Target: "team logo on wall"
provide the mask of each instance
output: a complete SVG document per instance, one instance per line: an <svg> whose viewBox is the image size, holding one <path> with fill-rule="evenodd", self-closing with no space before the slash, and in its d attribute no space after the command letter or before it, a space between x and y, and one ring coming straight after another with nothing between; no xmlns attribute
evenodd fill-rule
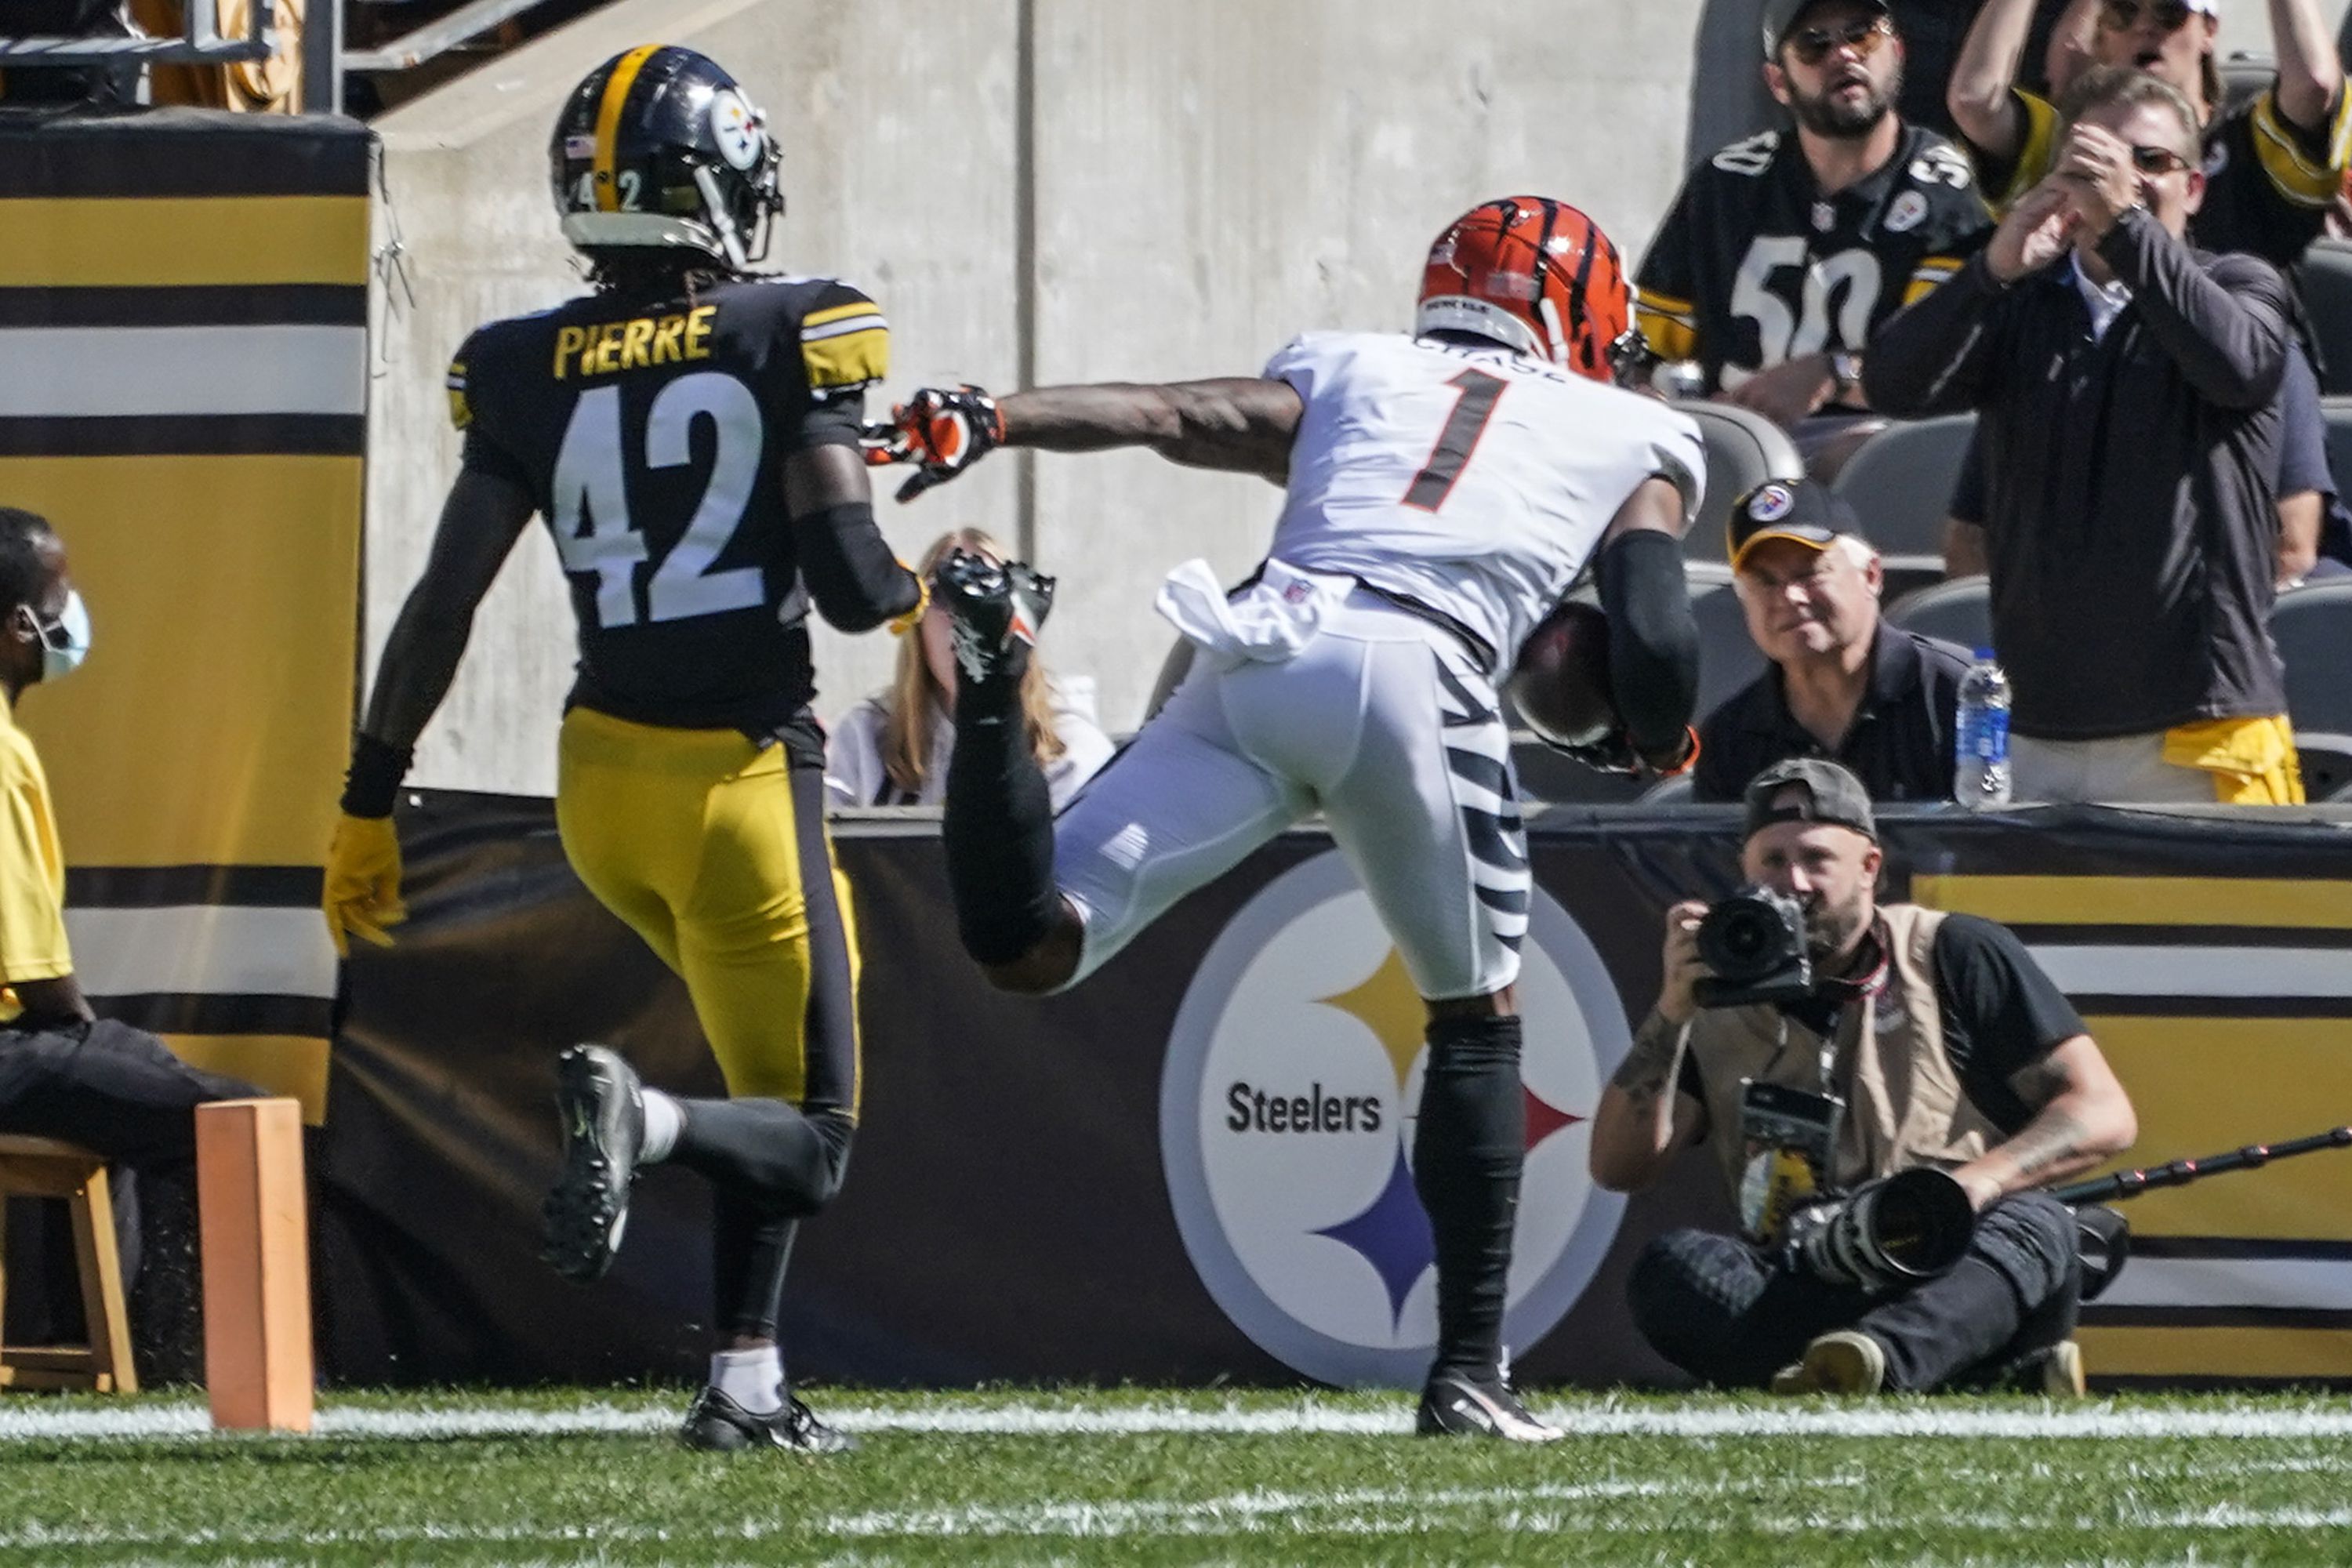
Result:
<svg viewBox="0 0 2352 1568"><path fill-rule="evenodd" d="M1269 884L1229 922L1194 975L1177 1016L1165 1062L1160 1107L1162 1156L1176 1218L1192 1261L1220 1308L1261 1348L1303 1374L1339 1385L1420 1386L1436 1336L1434 1242L1412 1184L1412 1149L1424 1058L1423 1007L1397 952L1341 856L1336 850L1301 864ZM1631 1044L1616 990L1594 948L1564 910L1536 889L1518 990L1528 1026L1523 1067L1527 1159L1506 1315L1506 1342L1523 1352L1546 1335L1584 1292L1616 1235L1623 1199L1595 1188L1587 1173L1589 1121L1602 1085Z"/></svg>

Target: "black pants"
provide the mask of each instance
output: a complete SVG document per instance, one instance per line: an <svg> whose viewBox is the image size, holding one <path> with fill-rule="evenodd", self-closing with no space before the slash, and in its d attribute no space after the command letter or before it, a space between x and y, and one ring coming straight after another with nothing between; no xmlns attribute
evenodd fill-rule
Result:
<svg viewBox="0 0 2352 1568"><path fill-rule="evenodd" d="M61 1138L131 1167L186 1167L194 1159L194 1108L207 1102L255 1097L261 1092L246 1084L192 1068L153 1036L118 1022L102 1021L38 1028L0 1027L0 1133Z"/></svg>
<svg viewBox="0 0 2352 1568"><path fill-rule="evenodd" d="M2003 1198L1982 1214L1969 1251L1949 1273L1906 1291L1875 1298L1791 1270L1739 1238L1693 1229L1675 1230L1653 1240L1638 1258L1628 1286L1634 1323L1661 1356L1705 1382L1726 1387L1763 1386L1816 1335L1836 1329L1861 1329L1887 1351L1887 1386L1910 1392L1993 1379L2022 1357L2071 1335L2079 1308L2080 1274L2072 1212L2042 1193Z"/></svg>

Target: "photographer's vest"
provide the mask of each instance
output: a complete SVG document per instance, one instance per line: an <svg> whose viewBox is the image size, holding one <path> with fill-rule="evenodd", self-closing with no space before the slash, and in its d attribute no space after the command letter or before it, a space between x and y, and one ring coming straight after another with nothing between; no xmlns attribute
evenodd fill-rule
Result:
<svg viewBox="0 0 2352 1568"><path fill-rule="evenodd" d="M1686 1047L1701 1081L1710 1141L1736 1204L1742 1173L1742 1079L1773 1083L1844 1098L1831 1178L1840 1187L1922 1164L1950 1168L1973 1159L2007 1136L1969 1097L1947 1046L1932 948L1945 913L1907 904L1881 905L1874 928L1883 956L1882 966L1838 1012L1827 1085L1823 1080L1824 1037L1771 1005L1700 1011L1693 1018Z"/></svg>

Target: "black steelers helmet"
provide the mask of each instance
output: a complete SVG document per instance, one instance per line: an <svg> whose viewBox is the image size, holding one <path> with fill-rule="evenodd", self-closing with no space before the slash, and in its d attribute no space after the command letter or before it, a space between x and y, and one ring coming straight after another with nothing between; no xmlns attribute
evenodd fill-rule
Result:
<svg viewBox="0 0 2352 1568"><path fill-rule="evenodd" d="M742 268L765 256L771 222L785 205L779 182L781 153L758 110L724 69L695 50L648 44L625 52L591 72L572 93L556 122L550 148L552 192L566 239L583 251L684 248L734 268Z"/></svg>

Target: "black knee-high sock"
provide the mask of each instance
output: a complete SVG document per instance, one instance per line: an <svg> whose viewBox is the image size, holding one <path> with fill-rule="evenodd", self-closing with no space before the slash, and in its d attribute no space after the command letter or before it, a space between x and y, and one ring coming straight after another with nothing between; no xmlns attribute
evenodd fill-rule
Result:
<svg viewBox="0 0 2352 1568"><path fill-rule="evenodd" d="M839 1191L855 1126L840 1110L820 1110L809 1116L780 1099L749 1098L738 1100L679 1099L682 1123L669 1160L700 1174L722 1193L739 1194L759 1212L792 1218L808 1217L821 1211Z"/></svg>
<svg viewBox="0 0 2352 1568"><path fill-rule="evenodd" d="M1430 1047L1414 1143L1415 1186L1432 1225L1436 1250L1439 1338L1435 1369L1491 1373L1500 1362L1502 1324L1525 1142L1525 1111L1519 1068L1522 1031L1516 1016L1439 1020L1426 1031Z"/></svg>
<svg viewBox="0 0 2352 1568"><path fill-rule="evenodd" d="M713 1287L717 1321L729 1333L755 1338L773 1338L784 1274L799 1218L819 1213L839 1191L855 1128L845 1113L825 1110L807 1117L785 1101L769 1099L679 1100L684 1119L671 1159L702 1175L713 1184Z"/></svg>
<svg viewBox="0 0 2352 1568"><path fill-rule="evenodd" d="M764 1212L742 1194L721 1188L714 1191L712 1265L714 1302L719 1326L727 1333L755 1339L774 1339L784 1276L799 1222Z"/></svg>
<svg viewBox="0 0 2352 1568"><path fill-rule="evenodd" d="M1017 641L1005 650L1001 667L978 682L961 670L942 827L948 874L963 944L975 962L993 965L1018 960L1051 932L1060 902L1054 879L1053 809L1047 783L1028 740L1018 693L1027 665L1027 646Z"/></svg>

